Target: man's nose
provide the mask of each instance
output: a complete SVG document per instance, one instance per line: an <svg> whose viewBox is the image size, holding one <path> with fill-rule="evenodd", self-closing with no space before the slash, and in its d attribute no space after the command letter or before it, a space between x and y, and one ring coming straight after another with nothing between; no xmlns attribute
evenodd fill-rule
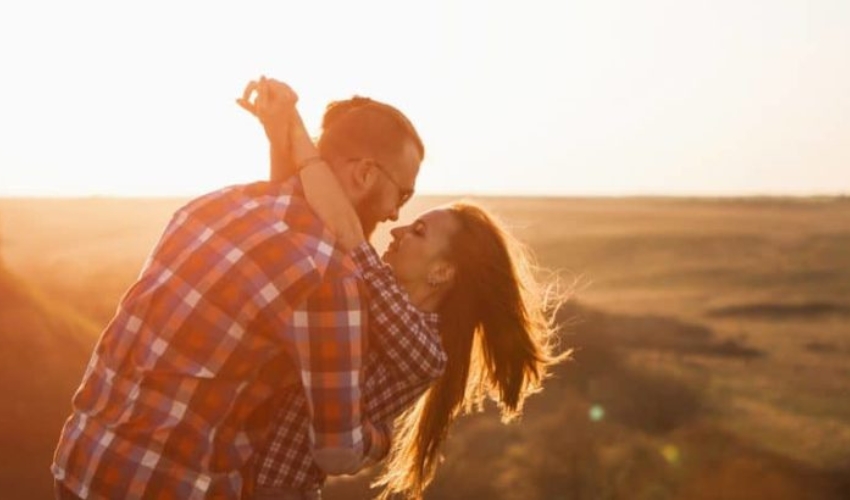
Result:
<svg viewBox="0 0 850 500"><path fill-rule="evenodd" d="M389 220L395 222L398 220L399 216L399 212L398 207L391 212L389 216Z"/></svg>

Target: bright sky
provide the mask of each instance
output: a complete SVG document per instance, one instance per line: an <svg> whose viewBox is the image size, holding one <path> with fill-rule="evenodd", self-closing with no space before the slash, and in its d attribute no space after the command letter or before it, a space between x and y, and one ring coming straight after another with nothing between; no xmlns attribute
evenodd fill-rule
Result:
<svg viewBox="0 0 850 500"><path fill-rule="evenodd" d="M267 151L261 127L233 102L247 81L262 74L282 79L299 92L305 121L314 129L326 102L359 93L397 105L413 120L426 144L427 156L419 181L420 193L597 195L642 194L850 194L850 3L845 0L648 0L382 1L216 2L148 0L143 2L31 0L0 4L0 195L185 195L266 176Z"/></svg>

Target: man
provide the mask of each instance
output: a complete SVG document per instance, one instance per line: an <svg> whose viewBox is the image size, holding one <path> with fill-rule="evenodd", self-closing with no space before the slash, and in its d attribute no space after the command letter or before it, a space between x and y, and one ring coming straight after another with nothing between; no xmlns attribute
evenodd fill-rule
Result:
<svg viewBox="0 0 850 500"><path fill-rule="evenodd" d="M340 187L328 169L319 167L302 171L308 201L323 214L323 219L335 223L335 228L348 247L355 248L352 254L368 291L369 337L370 341L363 372L362 395L363 409L368 421L391 428L393 420L414 403L443 372L448 358L441 345L438 316L433 310L435 297L441 293L432 283L426 295L418 294L416 307L406 291L402 289L392 270L366 241L358 222L350 223L352 208L347 202L333 203L346 197L337 191ZM309 402L298 386L282 390L282 404L277 412L269 440L259 450L251 469L245 471L249 484L246 492L253 500L311 500L320 498L327 473L314 460L315 453L311 448ZM271 179L282 180L293 175L296 170L293 163L307 161L317 152L297 112L290 112L285 102L269 103L268 89L273 88L281 95L292 91L284 83L268 80L246 87L246 94L238 103L259 118L270 141L272 162ZM381 106L367 98L357 97L328 106L321 126L324 131L340 129L353 109ZM324 134L319 142L323 157L332 158L335 152L333 134ZM381 169L398 191L397 206L401 206L413 193L392 180L392 171ZM259 95L254 103L248 101L248 94L256 89ZM351 158L349 152L340 158Z"/></svg>
<svg viewBox="0 0 850 500"><path fill-rule="evenodd" d="M273 411L286 401L285 386L301 386L309 407L308 431L315 463L327 474L351 473L385 456L389 439L387 427L367 421L362 410L361 386L365 332L368 319L365 288L356 263L308 206L298 177L285 182L232 186L194 199L175 213L136 281L122 298L114 318L102 333L73 402L73 412L63 428L52 466L59 498L239 498L242 488L242 471L267 435ZM414 128L398 109L372 100L369 105L350 109L319 139L319 154L331 167L367 234L380 222L397 218L400 206L412 192L425 150Z"/></svg>

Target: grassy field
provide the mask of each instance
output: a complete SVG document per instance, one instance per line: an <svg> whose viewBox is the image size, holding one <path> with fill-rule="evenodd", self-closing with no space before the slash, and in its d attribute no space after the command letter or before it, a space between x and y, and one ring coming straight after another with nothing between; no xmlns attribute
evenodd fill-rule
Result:
<svg viewBox="0 0 850 500"><path fill-rule="evenodd" d="M496 211L537 254L541 265L575 288L572 303L563 313L565 345L579 347L575 361L558 372L545 392L532 400L522 424L503 426L490 414L463 419L449 442L446 461L430 494L434 498L839 498L850 493L845 477L850 474L850 198L753 198L731 199L634 198L477 198L480 203ZM109 199L94 198L69 200L0 199L0 258L7 269L46 298L94 324L104 325L173 211L184 199ZM366 493L366 478L332 483L326 498L347 498L354 492ZM404 210L402 220L448 199L422 196ZM385 229L374 238L379 250L386 244Z"/></svg>

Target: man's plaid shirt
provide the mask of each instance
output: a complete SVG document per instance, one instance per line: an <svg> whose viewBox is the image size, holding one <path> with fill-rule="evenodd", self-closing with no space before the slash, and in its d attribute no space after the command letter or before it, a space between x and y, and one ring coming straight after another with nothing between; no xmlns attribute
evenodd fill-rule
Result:
<svg viewBox="0 0 850 500"><path fill-rule="evenodd" d="M338 470L354 470L385 455L387 446L386 425L373 426L364 417L361 403L367 321L364 286L352 258L334 245L334 239L307 206L297 179L284 184L257 183L227 188L195 199L175 213L135 284L125 294L112 321L102 333L73 402L73 411L62 431L52 467L54 477L79 496L87 498L238 498L242 489L242 469L266 437L273 413L287 396L286 384L298 384L309 410L308 431L316 459Z"/></svg>
<svg viewBox="0 0 850 500"><path fill-rule="evenodd" d="M369 293L368 308L370 314L369 333L369 348L364 369L364 408L367 420L391 428L393 419L414 402L445 369L446 357L440 341L437 314L420 312L412 306L406 293L402 291L388 266L382 263L372 247L365 243L353 252L354 259L361 272ZM285 401L276 414L272 437L257 458L256 487L272 490L282 488L305 490L319 489L327 476L314 462L310 447L308 406L303 392L294 388L286 391Z"/></svg>

